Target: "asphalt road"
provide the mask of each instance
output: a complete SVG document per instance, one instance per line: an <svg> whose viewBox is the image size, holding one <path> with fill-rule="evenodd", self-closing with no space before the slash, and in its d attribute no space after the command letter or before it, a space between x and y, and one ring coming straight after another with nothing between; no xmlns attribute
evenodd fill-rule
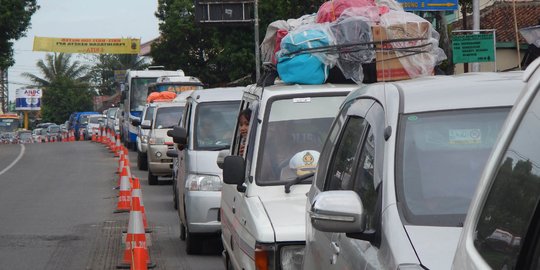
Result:
<svg viewBox="0 0 540 270"><path fill-rule="evenodd" d="M0 145L0 269L115 269L122 256L122 231L127 229L129 213L115 214L118 190L114 190L119 175L115 174L118 160L101 145L89 142L71 142L69 143L57 143L18 145ZM218 241L208 241L206 254L195 256L185 254L185 243L179 240L179 229L177 215L172 203L172 187L166 182L157 186L147 186L146 172L137 171L132 165L133 174L141 178L143 197L149 225L154 231L147 235L151 261L156 263L156 269L223 269ZM135 153L130 153L131 164L135 164Z"/></svg>

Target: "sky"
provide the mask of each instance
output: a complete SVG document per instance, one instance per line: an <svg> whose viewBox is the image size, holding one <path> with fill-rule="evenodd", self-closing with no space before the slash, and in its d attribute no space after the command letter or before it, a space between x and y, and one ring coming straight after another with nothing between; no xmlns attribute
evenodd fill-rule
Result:
<svg viewBox="0 0 540 270"><path fill-rule="evenodd" d="M36 66L36 62L41 59L45 59L46 52L33 52L32 49L34 36L47 37L82 38L141 38L141 44L159 36L158 21L154 14L157 9L157 0L38 0L37 2L40 7L32 17L31 26L26 33L26 36L14 42L14 53L15 65L9 68L8 73L9 100L15 100L15 90L25 86L31 82L20 75L24 72L30 72L41 77L42 75ZM88 54L73 58L89 65Z"/></svg>

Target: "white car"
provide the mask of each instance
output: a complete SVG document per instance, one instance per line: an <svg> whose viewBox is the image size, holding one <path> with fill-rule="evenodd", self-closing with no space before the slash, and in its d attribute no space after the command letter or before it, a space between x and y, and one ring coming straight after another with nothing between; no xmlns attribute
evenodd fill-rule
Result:
<svg viewBox="0 0 540 270"><path fill-rule="evenodd" d="M302 269L450 269L468 207L484 166L502 126L514 102L522 89L521 72L503 73L474 73L452 76L433 76L409 80L367 85L351 93L343 104L340 112L334 123L321 153L313 184L309 192L305 217L307 222L305 255Z"/></svg>
<svg viewBox="0 0 540 270"><path fill-rule="evenodd" d="M523 79L526 83L524 90L503 127L501 134L487 163L472 201L453 263L453 269L467 270L480 269L540 269L540 143L537 137L540 131L540 58L536 58L526 70Z"/></svg>
<svg viewBox="0 0 540 270"><path fill-rule="evenodd" d="M102 126L107 117L108 116L99 114L94 114L96 115L88 115L88 122L85 130L84 131L84 139L86 140L90 140L93 135L98 135L99 131L100 125Z"/></svg>
<svg viewBox="0 0 540 270"><path fill-rule="evenodd" d="M338 111L340 105L350 91L358 87L357 85L337 85L333 84L311 85L287 85L280 83L262 88L254 85L246 88L242 100L241 116L236 126L235 140L231 148L231 155L224 158L222 166L224 182L221 198L221 208L222 240L224 248L224 258L227 269L299 269L301 265L305 241L305 219L306 195L317 160L330 126ZM249 127L244 127L242 118L249 115Z"/></svg>

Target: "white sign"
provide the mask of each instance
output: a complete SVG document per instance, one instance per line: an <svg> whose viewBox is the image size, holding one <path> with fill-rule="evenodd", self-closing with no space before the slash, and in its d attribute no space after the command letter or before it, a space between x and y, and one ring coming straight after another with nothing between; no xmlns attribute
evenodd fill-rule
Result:
<svg viewBox="0 0 540 270"><path fill-rule="evenodd" d="M17 89L16 94L16 98L41 98L42 96L42 90L40 89Z"/></svg>

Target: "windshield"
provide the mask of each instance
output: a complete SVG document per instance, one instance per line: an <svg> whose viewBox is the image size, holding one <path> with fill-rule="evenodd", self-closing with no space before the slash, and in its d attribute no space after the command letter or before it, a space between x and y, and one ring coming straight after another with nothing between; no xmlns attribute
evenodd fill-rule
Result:
<svg viewBox="0 0 540 270"><path fill-rule="evenodd" d="M28 132L23 132L19 134L19 138L22 140L30 139L32 136L32 134Z"/></svg>
<svg viewBox="0 0 540 270"><path fill-rule="evenodd" d="M50 133L58 133L60 131L60 127L58 126L50 126L49 128L48 126L49 132Z"/></svg>
<svg viewBox="0 0 540 270"><path fill-rule="evenodd" d="M183 113L184 107L176 106L174 107L168 107L158 108L157 111L155 123L154 127L158 129L166 128L170 128L174 127L178 123L181 118Z"/></svg>
<svg viewBox="0 0 540 270"><path fill-rule="evenodd" d="M119 109L117 108L112 108L108 110L107 113L107 117L110 118L115 116L116 112Z"/></svg>
<svg viewBox="0 0 540 270"><path fill-rule="evenodd" d="M8 118L0 118L0 132L13 132L17 130L19 126L19 121L18 119Z"/></svg>
<svg viewBox="0 0 540 270"><path fill-rule="evenodd" d="M99 124L100 120L102 121L105 118L101 117L90 117L89 119L89 123L94 124Z"/></svg>
<svg viewBox="0 0 540 270"><path fill-rule="evenodd" d="M230 101L228 102L212 102L202 103L197 106L195 125L196 130L195 135L195 150L215 150L227 148L231 143L239 107L239 101Z"/></svg>
<svg viewBox="0 0 540 270"><path fill-rule="evenodd" d="M157 76L152 78L133 78L131 81L131 85L129 90L130 94L130 111L142 111L146 103L147 93L147 88L148 84L156 82Z"/></svg>
<svg viewBox="0 0 540 270"><path fill-rule="evenodd" d="M268 106L269 114L267 118L265 130L260 147L258 151L260 153L258 162L257 183L263 185L282 184L295 178L307 172L304 168L296 167L301 165L303 161L317 159L332 122L345 96L327 96L323 97L308 97L283 99L274 101ZM316 165L315 161L309 164L313 169ZM300 163L296 160L300 158Z"/></svg>
<svg viewBox="0 0 540 270"><path fill-rule="evenodd" d="M88 123L88 115L84 115L80 116L80 123L84 125Z"/></svg>
<svg viewBox="0 0 540 270"><path fill-rule="evenodd" d="M400 120L399 145L396 161L398 165L396 173L398 200L405 217L410 223L418 225L461 226L466 214L472 197L483 169L491 150L510 108L488 108L472 110L460 110L403 115Z"/></svg>

